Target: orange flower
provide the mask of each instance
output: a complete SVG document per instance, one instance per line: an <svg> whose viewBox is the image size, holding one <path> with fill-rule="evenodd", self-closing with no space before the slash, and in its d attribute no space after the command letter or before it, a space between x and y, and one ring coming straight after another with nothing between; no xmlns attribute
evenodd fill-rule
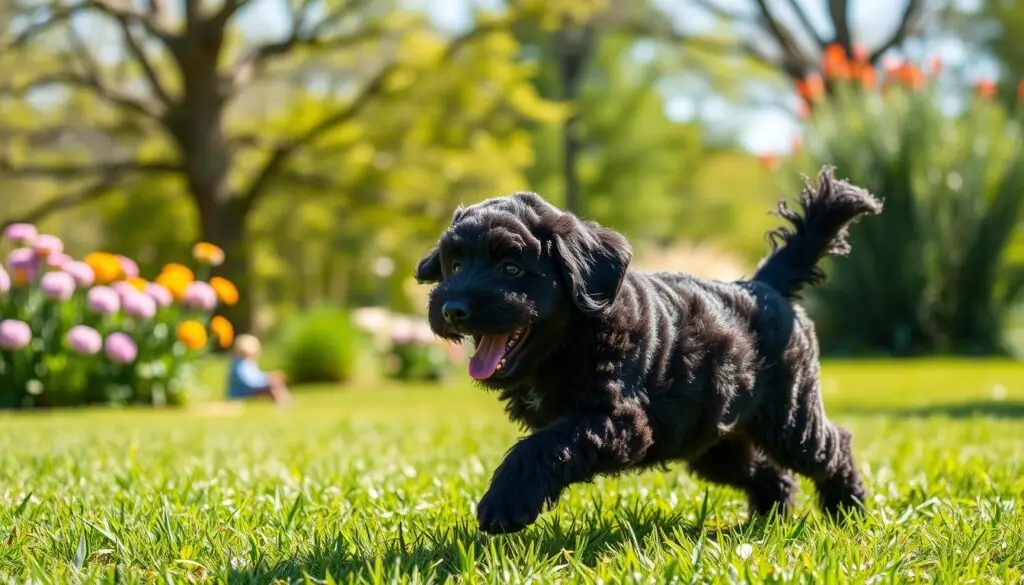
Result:
<svg viewBox="0 0 1024 585"><path fill-rule="evenodd" d="M177 337L189 350L198 350L205 346L208 340L207 332L203 325L197 321L193 320L187 320L178 325L177 332Z"/></svg>
<svg viewBox="0 0 1024 585"><path fill-rule="evenodd" d="M181 300L184 296L186 291L193 281L184 273L171 271L173 272L163 272L153 281L167 289L175 300Z"/></svg>
<svg viewBox="0 0 1024 585"><path fill-rule="evenodd" d="M141 292L143 292L146 290L148 283L144 278L137 277L127 279L127 281L132 287Z"/></svg>
<svg viewBox="0 0 1024 585"><path fill-rule="evenodd" d="M886 65L887 83L898 83L912 89L919 89L923 87L925 83L925 78L923 72L913 64L908 62L894 62Z"/></svg>
<svg viewBox="0 0 1024 585"><path fill-rule="evenodd" d="M84 262L92 269L95 276L95 283L99 285L107 285L117 280L123 276L123 267L119 258L115 255L104 252L93 252L86 256Z"/></svg>
<svg viewBox="0 0 1024 585"><path fill-rule="evenodd" d="M825 86L824 81L820 75L816 73L812 73L796 83L797 93L805 100L809 102L816 101L825 96Z"/></svg>
<svg viewBox="0 0 1024 585"><path fill-rule="evenodd" d="M225 258L224 251L219 247L213 244L206 242L199 242L193 248L193 257L202 264L212 266L219 266L224 262Z"/></svg>
<svg viewBox="0 0 1024 585"><path fill-rule="evenodd" d="M216 338L220 347L226 349L230 347L234 340L234 332L232 324L225 318L221 316L215 316L211 321L210 327Z"/></svg>
<svg viewBox="0 0 1024 585"><path fill-rule="evenodd" d="M877 83L877 74L875 69L869 65L864 65L859 67L858 75L858 79L862 86L867 89L872 89L876 87Z"/></svg>
<svg viewBox="0 0 1024 585"><path fill-rule="evenodd" d="M929 68L929 76L934 77L938 76L941 72L943 68L943 62L940 56L937 55L932 57L930 61Z"/></svg>
<svg viewBox="0 0 1024 585"><path fill-rule="evenodd" d="M851 78L851 65L845 49L837 43L833 43L826 46L823 58L822 69L827 79L838 79L845 80Z"/></svg>
<svg viewBox="0 0 1024 585"><path fill-rule="evenodd" d="M802 139L798 136L793 138L791 146L791 155L794 156L798 155L802 150Z"/></svg>
<svg viewBox="0 0 1024 585"><path fill-rule="evenodd" d="M770 171L774 171L778 168L779 158L777 154L771 153L767 153L760 155L760 161L763 167Z"/></svg>
<svg viewBox="0 0 1024 585"><path fill-rule="evenodd" d="M221 277L215 276L210 279L209 284L215 291L218 297L225 305L232 306L238 302L239 298L239 292L236 286L230 281Z"/></svg>
<svg viewBox="0 0 1024 585"><path fill-rule="evenodd" d="M191 283L195 278L194 274L191 269L181 264L173 263L169 263L163 267L162 274L176 274L180 275Z"/></svg>
<svg viewBox="0 0 1024 585"><path fill-rule="evenodd" d="M998 89L996 83L992 80L985 78L983 78L976 83L976 92L979 97L986 100L992 99L996 94Z"/></svg>

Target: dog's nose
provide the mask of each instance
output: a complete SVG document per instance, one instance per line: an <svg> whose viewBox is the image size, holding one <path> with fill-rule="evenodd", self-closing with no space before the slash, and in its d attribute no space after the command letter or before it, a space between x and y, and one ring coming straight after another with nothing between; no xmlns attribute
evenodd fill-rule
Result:
<svg viewBox="0 0 1024 585"><path fill-rule="evenodd" d="M461 301L446 301L442 306L442 313L446 321L450 324L455 324L468 318L469 314L469 309L466 303Z"/></svg>

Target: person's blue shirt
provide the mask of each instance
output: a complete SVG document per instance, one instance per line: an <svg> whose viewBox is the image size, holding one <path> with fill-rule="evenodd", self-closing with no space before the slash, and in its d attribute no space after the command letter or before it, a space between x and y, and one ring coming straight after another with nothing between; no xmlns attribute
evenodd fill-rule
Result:
<svg viewBox="0 0 1024 585"><path fill-rule="evenodd" d="M254 360L236 357L231 360L229 370L228 397L244 397L260 391L265 391L270 385L270 380L268 374L262 370Z"/></svg>

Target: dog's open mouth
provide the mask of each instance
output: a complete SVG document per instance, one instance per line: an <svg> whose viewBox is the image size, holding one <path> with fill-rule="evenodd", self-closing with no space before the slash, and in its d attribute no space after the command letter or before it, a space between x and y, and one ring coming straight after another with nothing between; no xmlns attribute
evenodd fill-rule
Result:
<svg viewBox="0 0 1024 585"><path fill-rule="evenodd" d="M475 380L486 380L503 371L507 371L513 364L514 358L523 345L530 332L529 327L519 327L510 332L494 334L487 334L474 337L476 349L469 363L469 373Z"/></svg>

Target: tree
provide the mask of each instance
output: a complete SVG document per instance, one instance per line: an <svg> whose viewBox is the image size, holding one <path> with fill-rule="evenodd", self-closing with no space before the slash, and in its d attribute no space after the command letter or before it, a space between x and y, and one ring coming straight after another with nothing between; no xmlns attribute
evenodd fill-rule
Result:
<svg viewBox="0 0 1024 585"><path fill-rule="evenodd" d="M813 10L815 3L798 0L771 3L766 0L742 0L740 8L726 8L726 3L715 0L694 0L694 4L705 13L727 22L733 26L738 38L743 39L737 48L743 54L783 74L792 80L800 80L819 69L823 52L830 45L837 45L844 50L847 58L855 57L859 36L854 29L851 14L851 0L828 0L821 14ZM904 0L897 23L891 32L872 47L864 47L869 62L876 66L890 49L897 48L908 39L924 33L951 9L952 3L942 0L930 3L926 0Z"/></svg>
<svg viewBox="0 0 1024 585"><path fill-rule="evenodd" d="M493 18L456 38L444 40L421 19L396 10L392 4L359 0L301 0L284 2L289 21L283 37L259 42L241 38L239 14L268 4L251 0L225 0L215 8L199 0L185 0L176 12L163 0L148 0L143 8L123 0L55 0L43 3L23 0L14 10L28 25L9 31L0 70L13 71L18 59L31 58L40 65L29 75L13 76L3 89L11 104L41 100L47 89L65 98L62 106L37 106L48 125L84 147L40 149L37 139L43 125L25 128L21 141L11 141L0 161L0 169L7 178L44 178L60 180L62 190L83 180L76 190L65 191L14 219L33 220L103 197L117 188L156 176L179 178L196 212L201 237L226 249L229 259L219 271L248 293L250 260L247 232L252 214L283 177L300 182L304 171L295 167L305 154L336 141L380 99L396 99L414 89L423 71L435 71L474 40L507 27L507 20ZM294 101L285 87L322 79L326 69L337 87L328 95ZM114 63L101 58L98 41L90 42L83 28L103 36L112 28L118 35ZM259 113L283 94L286 106L269 113L290 123L269 134ZM250 295L230 315L240 330L249 330L251 319ZM126 138L126 127L137 131Z"/></svg>
<svg viewBox="0 0 1024 585"><path fill-rule="evenodd" d="M702 130L698 124L672 121L665 113L665 103L659 84L676 64L662 55L656 54L647 59L638 58L629 51L636 43L629 35L606 32L593 39L585 75L580 79L572 107L576 125L569 130L562 126L547 126L534 131L534 147L537 152L536 163L529 171L529 184L546 196L589 217L622 230L632 238L662 241L676 239L683 233L692 177L703 160ZM550 42L536 41L530 44L541 67L535 81L542 96L556 96L562 94L563 41L553 37Z"/></svg>

